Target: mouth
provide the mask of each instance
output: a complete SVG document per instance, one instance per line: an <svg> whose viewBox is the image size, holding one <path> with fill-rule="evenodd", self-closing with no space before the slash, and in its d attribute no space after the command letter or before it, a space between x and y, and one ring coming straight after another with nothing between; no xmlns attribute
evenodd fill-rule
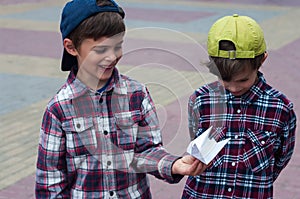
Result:
<svg viewBox="0 0 300 199"><path fill-rule="evenodd" d="M232 92L231 91L232 95L236 96L240 96L242 93L242 91L238 91L240 92Z"/></svg>
<svg viewBox="0 0 300 199"><path fill-rule="evenodd" d="M107 70L113 69L115 66L116 65L112 64L110 65L99 65L100 68Z"/></svg>

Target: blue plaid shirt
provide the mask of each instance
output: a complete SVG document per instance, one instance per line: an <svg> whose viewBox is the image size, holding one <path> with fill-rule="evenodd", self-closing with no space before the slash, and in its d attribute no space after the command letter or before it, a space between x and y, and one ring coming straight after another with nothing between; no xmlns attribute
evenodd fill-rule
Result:
<svg viewBox="0 0 300 199"><path fill-rule="evenodd" d="M171 169L173 162L178 158L166 152L162 146L161 134L154 104L145 86L125 76L119 74L116 68L110 83L102 93L92 91L75 77L75 71L71 72L65 84L49 103L45 111L41 128L36 175L36 198L146 198L151 198L148 179L146 173L151 174L170 183L177 183L182 177L178 175L172 176Z"/></svg>
<svg viewBox="0 0 300 199"><path fill-rule="evenodd" d="M187 180L183 193L182 198L188 199L197 198L218 198L227 199L238 198L265 199L273 197L273 183L291 158L294 149L295 139L296 117L294 112L292 103L282 94L274 89L266 83L262 73L258 72L259 80L247 93L240 97L235 97L227 91L223 91L218 81L200 88L190 97L189 106L189 125L191 138L194 139L211 126L215 127L214 138L219 141L230 138L229 143L224 147L213 161L211 166L201 175L194 177L190 176Z"/></svg>

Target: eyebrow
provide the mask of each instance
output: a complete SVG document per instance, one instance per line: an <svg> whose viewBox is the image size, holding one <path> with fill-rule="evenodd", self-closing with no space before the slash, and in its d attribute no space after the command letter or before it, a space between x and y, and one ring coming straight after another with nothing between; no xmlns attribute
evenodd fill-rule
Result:
<svg viewBox="0 0 300 199"><path fill-rule="evenodd" d="M99 44L101 45L97 45L93 47L94 49L97 48L104 48L111 47L111 45L103 45ZM120 45L123 43L123 40L121 41L120 42L116 44L117 45L115 46Z"/></svg>

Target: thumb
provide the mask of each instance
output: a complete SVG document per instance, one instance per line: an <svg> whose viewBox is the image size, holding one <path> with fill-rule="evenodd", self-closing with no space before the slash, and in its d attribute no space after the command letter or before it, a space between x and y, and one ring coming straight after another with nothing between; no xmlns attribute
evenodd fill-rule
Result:
<svg viewBox="0 0 300 199"><path fill-rule="evenodd" d="M190 155L186 155L182 157L182 160L184 163L191 164L196 160L196 158Z"/></svg>

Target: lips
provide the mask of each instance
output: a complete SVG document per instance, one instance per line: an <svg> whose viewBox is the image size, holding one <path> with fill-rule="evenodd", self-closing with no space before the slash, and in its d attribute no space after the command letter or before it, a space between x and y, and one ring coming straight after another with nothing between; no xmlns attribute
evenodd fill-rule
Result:
<svg viewBox="0 0 300 199"><path fill-rule="evenodd" d="M237 96L239 96L243 94L243 92L241 91L237 92L232 92L231 91L232 95Z"/></svg>
<svg viewBox="0 0 300 199"><path fill-rule="evenodd" d="M107 69L112 69L114 67L112 66L101 66L102 68Z"/></svg>
<svg viewBox="0 0 300 199"><path fill-rule="evenodd" d="M107 70L114 68L116 64L116 62L112 62L111 64L107 65L97 65L100 67L104 69L108 69Z"/></svg>
<svg viewBox="0 0 300 199"><path fill-rule="evenodd" d="M107 66L101 65L98 66L104 69L109 70L111 69L116 65L112 64L110 65L105 65Z"/></svg>

